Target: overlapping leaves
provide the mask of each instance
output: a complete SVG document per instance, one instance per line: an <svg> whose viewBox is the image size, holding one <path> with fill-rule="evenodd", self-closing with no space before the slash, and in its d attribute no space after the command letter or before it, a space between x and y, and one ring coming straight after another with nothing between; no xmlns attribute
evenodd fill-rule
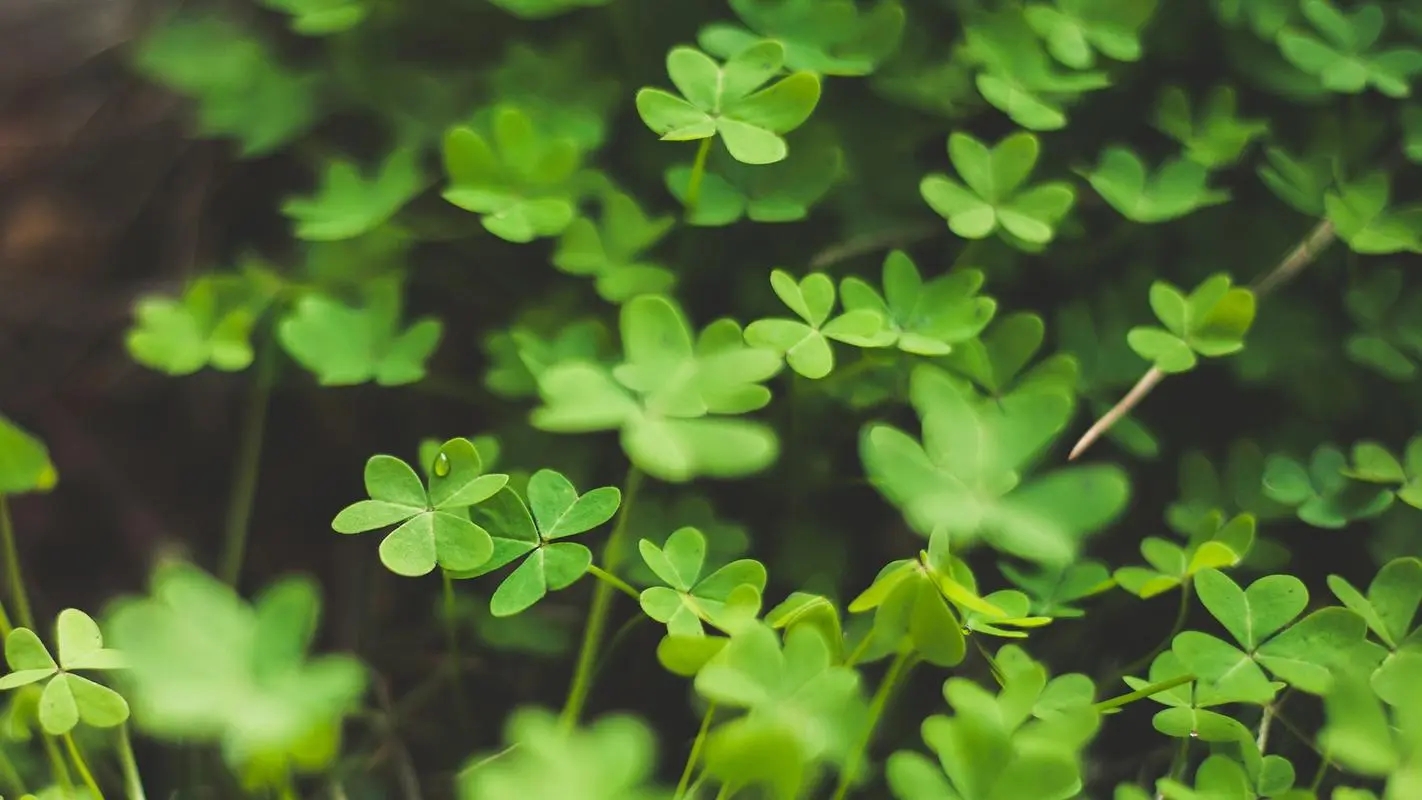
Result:
<svg viewBox="0 0 1422 800"><path fill-rule="evenodd" d="M1238 352L1244 347L1244 338L1253 322L1256 304L1254 294L1248 289L1233 286L1229 275L1221 273L1206 279L1187 296L1169 283L1159 280L1150 287L1150 305L1164 327L1144 326L1133 328L1128 334L1128 342L1138 354L1166 373L1187 372L1197 364L1197 356L1218 357Z"/></svg>
<svg viewBox="0 0 1422 800"><path fill-rule="evenodd" d="M1056 227L1075 202L1075 193L1071 185L1061 182L1045 183L1026 188L1025 184L1036 164L1040 153L1040 144L1036 135L1018 131L990 147L965 133L953 133L948 140L948 153L962 183L937 173L924 177L919 189L926 202L945 219L953 233L968 239L982 239L999 230L1005 232L1009 241L1017 240L1032 245L1045 245L1054 237Z"/></svg>
<svg viewBox="0 0 1422 800"><path fill-rule="evenodd" d="M76 670L114 670L124 667L122 655L115 650L104 647L102 635L96 622L84 612L72 608L61 611L56 620L57 659L53 657L35 632L27 628L14 628L5 639L5 656L11 672L0 678L0 691L43 682L43 690L39 700L38 718L42 728L51 735L69 734L81 721L96 728L111 728L126 722L130 713L129 705L119 693L87 677L75 673Z"/></svg>

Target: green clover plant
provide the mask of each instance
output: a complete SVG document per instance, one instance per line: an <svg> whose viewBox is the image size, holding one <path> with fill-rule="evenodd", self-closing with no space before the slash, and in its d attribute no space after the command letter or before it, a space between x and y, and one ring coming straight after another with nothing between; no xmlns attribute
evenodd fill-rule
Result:
<svg viewBox="0 0 1422 800"><path fill-rule="evenodd" d="M1254 320L1256 302L1254 294L1248 289L1232 286L1231 278L1225 274L1217 274L1203 281L1187 296L1174 286L1162 281L1152 284L1150 292L1150 305L1163 327L1143 326L1131 329L1127 336L1130 347L1164 373L1189 372L1197 363L1197 356L1219 357L1239 352L1244 346L1244 338Z"/></svg>
<svg viewBox="0 0 1422 800"><path fill-rule="evenodd" d="M1075 203L1075 192L1069 184L1056 182L1024 187L1039 158L1040 144L1036 136L1027 132L1018 132L1003 139L991 148L967 134L953 133L948 140L949 156L963 184L937 173L926 176L920 185L920 192L932 209L945 218L954 233L967 239L982 239L1000 230L1012 241L1019 240L1029 245L1044 245L1053 239L1058 224Z"/></svg>
<svg viewBox="0 0 1422 800"><path fill-rule="evenodd" d="M669 217L648 217L630 195L610 191L602 199L602 216L597 223L584 217L577 218L564 230L553 258L553 265L572 275L585 275L593 278L599 295L610 302L623 302L639 295L669 291L677 281L675 274L663 266L643 260L643 255L666 236L675 221Z"/></svg>
<svg viewBox="0 0 1422 800"><path fill-rule="evenodd" d="M425 187L415 151L409 148L399 148L387 154L373 176L362 175L357 165L347 160L334 159L325 166L317 191L310 197L291 197L282 204L282 211L295 222L295 237L306 240L327 241L353 238L369 232L388 220Z"/></svg>
<svg viewBox="0 0 1422 800"><path fill-rule="evenodd" d="M1097 167L1084 175L1094 190L1125 218L1138 223L1159 223L1182 217L1200 209L1221 204L1229 200L1230 192L1210 188L1208 168L1196 161L1183 159L1168 159L1152 175L1138 155L1125 147L1111 146L1102 153Z"/></svg>
<svg viewBox="0 0 1422 800"><path fill-rule="evenodd" d="M841 285L841 299L847 311L856 313L873 312L881 319L882 330L874 332L873 341L908 353L927 356L941 356L953 352L955 346L970 342L987 327L997 309L996 300L976 294L985 281L981 270L963 270L939 276L925 282L911 258L903 251L893 251L884 260L882 272L882 293L871 284L857 277L846 277Z"/></svg>
<svg viewBox="0 0 1422 800"><path fill-rule="evenodd" d="M697 42L709 53L726 60L764 38L783 43L787 68L835 76L859 76L871 74L897 47L905 24L905 10L897 0L878 0L863 12L853 0L730 0L731 8L751 30L727 23L713 23L701 29Z"/></svg>
<svg viewBox="0 0 1422 800"><path fill-rule="evenodd" d="M639 541L640 554L646 565L664 585L650 587L641 591L639 599L644 612L650 617L667 625L668 632L675 636L697 636L704 633L702 622L719 626L726 624L722 617L732 593L741 586L752 586L757 593L764 593L767 576L764 565L752 559L738 559L707 573L706 568L707 544L705 535L695 528L685 527L673 532L661 547L646 539Z"/></svg>
<svg viewBox="0 0 1422 800"><path fill-rule="evenodd" d="M1215 87L1194 112L1188 95L1183 88L1172 86L1162 93L1157 106L1154 125L1184 146L1186 157L1210 170L1224 169L1235 164L1252 142L1268 132L1268 124L1258 120L1242 119L1237 116L1237 94L1231 86Z"/></svg>
<svg viewBox="0 0 1422 800"><path fill-rule="evenodd" d="M11 672L0 677L0 689L7 690L44 682L38 708L38 719L45 732L55 736L69 734L81 722L97 728L110 728L123 724L130 715L129 704L118 692L91 679L75 673L76 670L115 670L125 666L120 652L104 647L100 628L90 616L76 609L65 609L56 618L56 660L35 632L27 628L16 628L5 638L5 653Z"/></svg>
<svg viewBox="0 0 1422 800"><path fill-rule="evenodd" d="M771 284L776 294L800 319L796 320L771 318L754 321L745 330L746 341L752 345L783 353L789 366L797 373L811 379L820 379L830 374L834 367L834 355L830 344L832 340L862 347L873 347L884 341L885 320L876 310L864 307L848 310L830 320L835 301L834 282L822 273L811 273L798 282L787 271L776 269L771 274Z"/></svg>
<svg viewBox="0 0 1422 800"><path fill-rule="evenodd" d="M426 376L426 362L433 354L443 333L443 323L431 317L419 318L401 331L402 285L396 280L377 280L366 283L363 306L353 307L336 298L316 293L305 294L276 326L277 339L294 360L313 373L322 386L352 385L373 381L385 387L418 382Z"/></svg>

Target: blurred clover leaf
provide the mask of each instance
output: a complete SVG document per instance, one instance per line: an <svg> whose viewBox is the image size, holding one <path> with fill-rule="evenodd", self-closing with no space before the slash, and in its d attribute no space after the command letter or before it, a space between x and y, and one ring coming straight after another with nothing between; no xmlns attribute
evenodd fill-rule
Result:
<svg viewBox="0 0 1422 800"><path fill-rule="evenodd" d="M414 578L430 573L437 566L450 571L472 571L495 556L495 545L488 531L470 520L468 508L496 496L510 478L504 474L484 474L479 453L468 439L456 438L444 443L431 467L428 489L408 463L391 455L374 455L367 462L363 477L369 498L345 507L332 521L332 529L339 533L359 533L394 525L398 526L383 539L379 549L381 562L395 574Z"/></svg>
<svg viewBox="0 0 1422 800"><path fill-rule="evenodd" d="M397 277L368 281L363 288L364 305L352 307L337 299L320 293L306 293L278 323L276 333L281 345L294 360L315 375L322 386L353 385L373 381L385 387L418 382L426 376L425 364L438 345L443 329L441 322L431 317L418 319L404 330L400 329L403 293L401 282Z"/></svg>
<svg viewBox="0 0 1422 800"><path fill-rule="evenodd" d="M883 329L871 341L917 355L936 356L951 353L955 346L973 339L985 329L996 311L997 301L977 294L985 281L981 270L968 269L949 272L925 283L912 259L904 251L894 250L885 258L882 274L882 294L866 281L854 276L846 277L841 284L842 301L847 312L874 312L882 319Z"/></svg>
<svg viewBox="0 0 1422 800"><path fill-rule="evenodd" d="M764 39L772 39L784 45L784 63L790 69L839 76L862 76L870 74L897 49L905 24L905 11L897 0L879 0L869 10L861 12L855 0L731 0L730 6L750 30L729 23L713 23L702 28L698 37L700 47L723 60L729 58Z"/></svg>
<svg viewBox="0 0 1422 800"><path fill-rule="evenodd" d="M1237 95L1231 86L1219 86L1212 90L1199 109L1192 111L1189 95L1180 86L1169 86L1162 92L1155 111L1154 125L1184 146L1186 158L1210 170L1217 170L1232 166L1238 161L1250 143L1268 133L1268 123L1259 120L1243 119L1237 116Z"/></svg>
<svg viewBox="0 0 1422 800"><path fill-rule="evenodd" d="M1126 218L1135 222L1150 224L1163 222L1185 216L1196 210L1226 202L1231 197L1228 191L1211 189L1208 185L1209 173L1206 167L1192 160L1173 158L1165 161L1154 175L1150 175L1140 157L1126 147L1110 146L1102 153L1098 167L1083 176L1103 199Z"/></svg>
<svg viewBox="0 0 1422 800"><path fill-rule="evenodd" d="M1384 800L1404 800L1422 789L1422 710L1422 684L1416 679L1422 675L1420 670L1405 688L1404 701L1393 706L1389 715L1361 676L1350 674L1341 675L1324 699L1325 724L1318 735L1318 745L1326 749L1342 768L1352 773L1386 781ZM1353 797L1372 797L1360 792Z"/></svg>
<svg viewBox="0 0 1422 800"><path fill-rule="evenodd" d="M1404 289L1402 270L1394 267L1367 269L1345 295L1345 307L1359 328L1346 339L1345 349L1350 360L1395 380L1408 381L1417 376L1422 358L1422 291Z"/></svg>
<svg viewBox="0 0 1422 800"><path fill-rule="evenodd" d="M724 629L720 618L733 591L743 585L750 585L759 593L764 593L767 576L764 565L752 559L735 560L708 573L706 569L707 541L702 532L692 527L683 527L673 532L661 547L646 539L639 541L640 553L645 564L664 585L649 587L641 592L641 606L648 616L667 625L669 633L676 636L697 636L704 633L702 622Z"/></svg>
<svg viewBox="0 0 1422 800"><path fill-rule="evenodd" d="M1422 204L1414 204L1399 208L1390 208L1390 178L1381 170L1371 172L1355 181L1344 184L1325 194L1324 203L1327 219L1333 223L1339 236L1358 254L1375 255L1403 252L1422 253Z"/></svg>
<svg viewBox="0 0 1422 800"><path fill-rule="evenodd" d="M741 477L769 466L779 452L774 432L761 423L718 416L748 413L766 406L771 393L761 384L782 369L782 358L774 351L746 346L740 326L728 318L712 323L694 341L691 329L679 308L662 295L642 295L622 305L620 316L624 361L613 368L577 359L548 366L537 377L543 405L533 412L532 423L541 430L569 433L620 429L622 447L634 464L655 478L680 483L698 476Z"/></svg>
<svg viewBox="0 0 1422 800"><path fill-rule="evenodd" d="M965 30L966 57L978 66L975 83L983 98L1022 127L1035 131L1059 130L1067 125L1066 107L1082 93L1110 86L1110 79L1103 71L1060 71L1019 8L1009 8L990 15L977 16Z"/></svg>
<svg viewBox="0 0 1422 800"><path fill-rule="evenodd" d="M802 70L765 85L780 72L785 60L785 49L776 41L761 41L734 54L722 65L694 47L677 46L667 56L667 71L681 97L657 88L643 88L636 94L636 106L644 123L666 141L704 140L719 135L732 157L745 164L771 164L785 159L789 151L782 135L800 126L811 114L820 98L820 82L814 73Z"/></svg>
<svg viewBox="0 0 1422 800"><path fill-rule="evenodd" d="M753 321L745 330L746 341L752 345L783 353L791 369L807 378L820 379L830 374L835 365L830 339L861 347L877 347L884 339L885 320L877 310L870 308L851 309L831 319L836 294L833 281L822 273L811 273L798 282L786 271L778 269L772 272L770 282L776 294L800 319L796 320L775 318Z"/></svg>
<svg viewBox="0 0 1422 800"><path fill-rule="evenodd" d="M1257 168L1258 175L1272 192L1291 207L1311 217L1320 217L1324 215L1326 194L1333 183L1333 157L1327 148L1317 148L1301 156L1296 156L1283 148L1275 146L1267 146L1262 149L1266 161Z"/></svg>
<svg viewBox="0 0 1422 800"><path fill-rule="evenodd" d="M996 318L985 332L958 345L940 363L969 380L987 394L989 399L1001 400L1011 395L1045 392L1063 396L1070 407L1077 386L1079 369L1074 359L1068 354L1056 354L1026 368L1045 341L1045 323L1039 316L1025 311Z"/></svg>
<svg viewBox="0 0 1422 800"><path fill-rule="evenodd" d="M776 630L788 631L801 626L808 627L819 633L830 646L832 657L836 663L843 661L844 632L839 610L835 603L825 596L801 591L791 593L778 605L765 614L765 622Z"/></svg>
<svg viewBox="0 0 1422 800"><path fill-rule="evenodd" d="M418 153L412 148L398 148L387 155L374 175L366 178L355 163L342 159L331 160L325 166L318 189L313 196L288 198L282 205L282 212L296 223L294 233L297 238L314 241L330 241L354 238L368 232L385 222L424 188L424 181L418 165Z"/></svg>
<svg viewBox="0 0 1422 800"><path fill-rule="evenodd" d="M537 129L554 138L566 138L574 141L581 152L590 152L600 147L605 141L610 115L619 99L619 83L599 75L588 42L577 38L569 38L549 47L536 48L526 43L516 41L509 44L500 63L489 75L490 88L500 102L515 103L529 115ZM497 104L489 110L497 112Z"/></svg>
<svg viewBox="0 0 1422 800"><path fill-rule="evenodd" d="M545 332L537 320L517 322L506 330L491 334L485 344L490 356L491 366L485 376L485 385L494 393L507 397L537 396L537 377L550 366L569 361L603 362L611 348L610 336L605 323L594 319L578 319L565 322Z"/></svg>
<svg viewBox="0 0 1422 800"><path fill-rule="evenodd" d="M1194 575L1194 588L1203 605L1228 631L1238 646L1197 630L1178 633L1172 644L1172 650L1197 678L1236 701L1262 705L1270 702L1279 687L1265 676L1264 669L1295 688L1313 694L1324 694L1333 680L1334 669L1348 662L1356 646L1363 644L1367 625L1357 613L1338 607L1325 607L1294 623L1295 618L1307 608L1309 594L1304 583L1290 575L1266 575L1244 589L1219 570L1207 568Z"/></svg>
<svg viewBox="0 0 1422 800"><path fill-rule="evenodd" d="M365 20L371 11L365 0L260 0L261 4L276 11L282 12L292 17L290 24L292 31L309 36L326 36L342 32L355 27Z"/></svg>
<svg viewBox="0 0 1422 800"><path fill-rule="evenodd" d="M317 98L317 76L287 70L262 42L232 21L216 15L179 14L158 27L140 44L135 65L144 75L198 101L197 120L201 134L237 139L240 156L251 158L267 155L290 143L315 123L322 104Z"/></svg>
<svg viewBox="0 0 1422 800"><path fill-rule="evenodd" d="M1352 480L1345 474L1348 459L1340 450L1330 445L1319 445L1306 464L1282 453L1271 454L1266 461L1262 480L1264 493L1271 499L1293 509L1299 519L1315 527L1341 529L1354 520L1375 518L1393 503L1394 494L1386 488L1367 482Z"/></svg>
<svg viewBox="0 0 1422 800"><path fill-rule="evenodd" d="M314 581L304 577L287 577L267 587L250 606L230 588L199 569L184 563L165 563L153 573L149 596L121 598L106 617L105 631L127 663L125 691L139 729L166 740L219 743L229 763L236 766L282 758L317 770L335 756L329 747L309 748L356 709L367 683L364 666L348 656L305 657L318 625L321 595Z"/></svg>
<svg viewBox="0 0 1422 800"><path fill-rule="evenodd" d="M1422 434L1408 442L1401 460L1381 445L1373 442L1361 442L1354 446L1352 454L1352 465L1340 471L1348 478L1370 484L1381 484L1395 487L1396 497L1414 508L1422 509Z"/></svg>
<svg viewBox="0 0 1422 800"><path fill-rule="evenodd" d="M518 566L504 578L490 599L489 610L494 617L508 617L521 613L542 599L548 592L566 589L588 572L592 562L592 551L582 544L558 540L584 533L605 523L614 516L621 502L621 493L616 487L600 487L581 495L567 478L555 470L541 469L530 476L526 490L528 501L527 506L513 489L504 486L486 502L471 511L473 518L493 533L493 555L478 566L455 573L458 578L471 578L484 575L522 559Z"/></svg>
<svg viewBox="0 0 1422 800"><path fill-rule="evenodd" d="M1086 612L1072 604L1109 590L1115 583L1109 570L1099 561L1083 560L1071 564L1054 566L1041 565L1025 568L1006 561L999 563L999 567L1005 577L1023 591L1031 601L1030 614L1064 619L1082 617Z"/></svg>
<svg viewBox="0 0 1422 800"><path fill-rule="evenodd" d="M999 230L1030 245L1044 245L1052 240L1058 223L1070 210L1075 200L1074 188L1063 182L1051 182L1023 188L1040 156L1040 143L1035 135L1024 131L1011 134L991 147L964 133L955 132L946 140L949 156L962 184L938 172L923 178L919 190L929 206L948 221L949 228L957 235L969 239L982 239Z"/></svg>
<svg viewBox="0 0 1422 800"><path fill-rule="evenodd" d="M1406 47L1375 50L1385 26L1385 7L1376 3L1359 4L1346 13L1328 0L1301 0L1300 7L1312 30L1287 25L1278 32L1276 41L1283 56L1298 69L1317 78L1327 90L1343 93L1359 93L1371 86L1389 97L1400 98L1410 96L1410 80L1422 72L1422 50Z"/></svg>
<svg viewBox="0 0 1422 800"><path fill-rule="evenodd" d="M783 641L768 625L759 622L740 629L694 678L697 693L723 707L746 709L746 714L712 730L706 744L706 769L733 792L752 784L769 784L777 797L797 797L808 781L808 766L816 761L841 759L854 744L864 710L858 672L833 662L830 646L816 629L798 626L787 632ZM781 758L756 757L757 748L769 745Z"/></svg>
<svg viewBox="0 0 1422 800"><path fill-rule="evenodd" d="M1194 535L1204 520L1212 518L1217 512L1227 517L1246 512L1257 520L1275 520L1292 515L1292 509L1266 496L1263 479L1266 461L1264 452L1253 442L1241 439L1231 445L1222 470L1218 469L1205 454L1197 450L1187 451L1181 459L1179 470L1179 499L1166 508L1166 524L1183 535Z"/></svg>
<svg viewBox="0 0 1422 800"><path fill-rule="evenodd" d="M1253 292L1245 288L1233 287L1229 274L1220 273L1207 278L1187 296L1168 282L1158 281L1152 284L1150 291L1150 306L1164 327L1142 326L1130 329L1127 336L1128 343L1137 354L1165 373L1180 373L1193 369L1197 362L1196 356L1219 357L1235 353L1244 348L1244 338L1254 320L1256 301Z"/></svg>
<svg viewBox="0 0 1422 800"><path fill-rule="evenodd" d="M1416 618L1422 599L1422 560L1414 557L1400 557L1390 561L1377 572L1365 595L1340 575L1328 575L1327 582L1330 590L1348 608L1363 618L1372 634L1381 641L1387 652L1371 675L1370 682L1376 694L1390 704L1399 705L1404 702L1408 686L1416 684L1422 662L1422 621Z"/></svg>
<svg viewBox="0 0 1422 800"><path fill-rule="evenodd" d="M513 711L505 727L505 749L472 761L457 774L457 795L462 800L484 800L488 798L566 798L570 800L670 800L669 793L654 788L656 738L643 721L627 715L605 716L592 724L571 730L560 724L556 716L542 709L524 708Z"/></svg>
<svg viewBox="0 0 1422 800"><path fill-rule="evenodd" d="M242 274L202 274L189 284L180 298L149 296L140 299L135 308L135 324L126 335L126 346L133 359L144 366L175 376L192 374L208 366L223 371L234 372L246 369L254 359L251 337L255 324L269 306L275 294L274 286L257 278L257 266L249 265Z"/></svg>
<svg viewBox="0 0 1422 800"><path fill-rule="evenodd" d="M1114 574L1115 582L1124 589L1145 600L1190 582L1194 575L1206 568L1222 569L1236 566L1247 556L1254 543L1255 519L1248 515L1239 515L1226 522L1220 512L1216 511L1198 521L1189 539L1183 546L1159 537L1147 537L1141 541L1140 550L1149 567L1130 566L1117 569Z"/></svg>
<svg viewBox="0 0 1422 800"><path fill-rule="evenodd" d="M1156 0L1054 0L1050 3L1031 3L1025 7L1025 18L1035 32L1044 39L1053 58L1069 68L1081 70L1090 69L1095 65L1097 52L1116 61L1131 62L1139 60L1142 54L1140 33L1155 12Z"/></svg>
<svg viewBox="0 0 1422 800"><path fill-rule="evenodd" d="M621 192L611 191L603 195L601 219L596 223L585 217L576 218L564 231L553 257L553 265L566 273L593 277L599 295L609 302L620 303L640 294L651 294L669 291L677 278L672 271L660 265L642 260L644 254L664 238L676 221L670 216L648 217L632 197Z"/></svg>
<svg viewBox="0 0 1422 800"><path fill-rule="evenodd" d="M489 0L492 4L501 8L516 17L527 20L538 20L553 17L579 8L596 7L606 5L612 0Z"/></svg>
<svg viewBox="0 0 1422 800"><path fill-rule="evenodd" d="M528 114L516 105L504 104L493 110L487 134L470 127L454 127L445 134L442 154L450 186L442 193L445 200L458 207L481 215L482 225L491 233L510 242L523 243L559 234L574 220L577 191L570 185L579 168L581 156L576 141L562 136L551 136L535 127Z"/></svg>
<svg viewBox="0 0 1422 800"><path fill-rule="evenodd" d="M84 612L72 608L61 611L56 621L57 662L35 632L27 628L14 628L5 639L5 656L11 672L0 678L0 690L9 690L32 684L44 683L38 707L38 719L44 730L54 736L69 734L81 721L96 728L113 728L127 721L130 713L129 705L119 693L88 678L75 674L75 670L115 670L124 667L123 657L116 650L105 648L99 626Z"/></svg>
<svg viewBox="0 0 1422 800"><path fill-rule="evenodd" d="M1035 562L1061 564L1071 559L1084 537L1108 525L1125 507L1130 487L1124 471L1104 464L1059 469L1034 480L1023 480L1024 466L1062 431L1073 407L1069 395L1051 391L1016 393L986 404L979 401L974 391L939 369L924 365L913 370L909 397L923 425L922 443L887 423L868 424L861 435L861 455L871 483L902 512L913 527L922 533L945 527L959 548L982 538L1000 550Z"/></svg>
<svg viewBox="0 0 1422 800"><path fill-rule="evenodd" d="M746 165L719 151L710 157L700 188L696 207L690 210L686 222L693 226L715 227L726 226L745 218L762 223L784 223L800 221L807 217L812 206L826 194L843 173L843 152L838 146L823 137L806 139L798 137L794 151L783 160L769 165ZM674 196L684 205L687 201L694 165L683 164L670 167L665 173L665 183Z"/></svg>
<svg viewBox="0 0 1422 800"><path fill-rule="evenodd" d="M0 413L0 495L9 495L33 492L47 492L54 488L58 481L58 473L43 442L13 422L4 415Z"/></svg>

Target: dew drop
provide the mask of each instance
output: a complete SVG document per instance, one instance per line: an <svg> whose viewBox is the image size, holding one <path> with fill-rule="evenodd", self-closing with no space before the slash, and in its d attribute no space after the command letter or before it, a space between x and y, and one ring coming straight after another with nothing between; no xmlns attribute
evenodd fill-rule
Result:
<svg viewBox="0 0 1422 800"><path fill-rule="evenodd" d="M1198 731L1192 730L1189 734L1190 738L1195 739L1199 737Z"/></svg>
<svg viewBox="0 0 1422 800"><path fill-rule="evenodd" d="M445 453L441 452L436 457L433 467L433 472L436 477L446 477L450 472L451 467L449 458Z"/></svg>

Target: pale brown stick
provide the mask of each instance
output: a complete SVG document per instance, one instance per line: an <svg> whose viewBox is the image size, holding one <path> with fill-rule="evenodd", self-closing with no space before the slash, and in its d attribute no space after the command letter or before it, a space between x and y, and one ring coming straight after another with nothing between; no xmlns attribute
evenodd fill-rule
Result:
<svg viewBox="0 0 1422 800"><path fill-rule="evenodd" d="M1318 223L1302 241L1292 249L1284 259L1251 286L1256 298L1261 299L1295 277L1336 239L1336 231L1332 222L1326 219ZM1121 400L1097 420L1075 444L1068 455L1068 460L1074 460L1090 447L1113 426L1133 410L1167 375L1153 366L1147 371Z"/></svg>

